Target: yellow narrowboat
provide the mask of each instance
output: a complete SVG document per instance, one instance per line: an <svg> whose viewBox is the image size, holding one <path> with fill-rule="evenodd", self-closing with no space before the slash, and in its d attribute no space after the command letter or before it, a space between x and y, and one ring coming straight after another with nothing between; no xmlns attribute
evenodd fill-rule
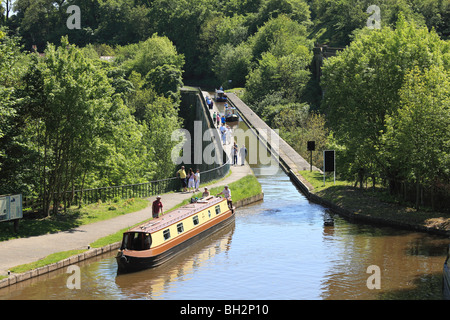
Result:
<svg viewBox="0 0 450 320"><path fill-rule="evenodd" d="M177 255L194 243L207 236L225 227L234 221L234 209L230 209L225 198L213 196L199 199L195 202L176 209L164 214L164 215L124 232L122 243L116 258L118 266L118 273L124 273L133 272L159 266Z"/></svg>

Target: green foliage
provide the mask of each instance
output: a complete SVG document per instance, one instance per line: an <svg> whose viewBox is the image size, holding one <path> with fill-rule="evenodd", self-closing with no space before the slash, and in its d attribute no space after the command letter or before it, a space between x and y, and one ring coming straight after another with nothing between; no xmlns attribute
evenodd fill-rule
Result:
<svg viewBox="0 0 450 320"><path fill-rule="evenodd" d="M232 86L235 87L244 86L246 81L245 77L251 69L251 63L252 57L250 48L245 43L234 47L230 44L225 44L220 47L216 56L212 64L212 70L218 79L220 84L225 85L230 80L232 80Z"/></svg>
<svg viewBox="0 0 450 320"><path fill-rule="evenodd" d="M386 132L383 137L386 151L385 159L391 166L390 170L396 173L396 178L414 182L419 189L421 184L433 189L439 181L450 178L450 88L449 73L441 67L433 66L429 69L420 70L417 66L406 75L404 84L400 91L400 108L392 115L387 117ZM416 207L419 207L420 197L416 197Z"/></svg>
<svg viewBox="0 0 450 320"><path fill-rule="evenodd" d="M433 102L412 97L426 95L427 90L438 96L443 95L431 88L435 65L445 71L450 69L449 45L450 25L450 3L444 0L173 0L138 1L130 0L57 1L46 0L15 0L13 15L0 15L11 30L0 30L0 193L21 191L28 195L39 195L48 207L53 193L56 201L69 201L61 195L71 189L140 182L172 175L173 167L169 152L173 146L170 133L182 125L178 116L181 85L185 83L208 83L208 87L223 85L245 88L244 100L269 124L280 129L280 135L305 156L306 140L314 139L319 149L331 147L339 151L338 164L342 174L350 180L358 179L360 183L366 178L413 182L420 175L421 184L435 187L449 184L447 177L444 135L428 132L432 141L440 141L439 147L428 152L433 155L419 172L415 163L406 163L401 156L415 139L409 139L408 114L420 115L419 100L429 106ZM323 98L318 82L310 73L314 42L347 47L339 56L324 60L322 80ZM81 10L81 30L69 30L66 26L68 5L78 5ZM369 30L366 26L370 4L381 8L381 30ZM21 54L21 42L28 51L34 44L45 56ZM439 127L431 115L420 119L424 128ZM113 63L99 60L101 55L114 56ZM406 79L429 79L414 86ZM318 155L313 162L320 166L321 159ZM14 39L10 34L21 35L21 40ZM438 173L430 172L434 165Z"/></svg>
<svg viewBox="0 0 450 320"><path fill-rule="evenodd" d="M258 65L249 73L246 85L246 94L245 98L247 102L254 103L261 100L267 95L276 92L282 92L283 98L293 101L297 101L301 99L302 91L309 79L310 72L307 68L312 58L311 47L311 42L306 39L306 29L298 23L283 15L268 21L249 41L253 54L254 59L258 59Z"/></svg>
<svg viewBox="0 0 450 320"><path fill-rule="evenodd" d="M363 178L369 176L373 179L396 179L398 174L390 161L386 161L382 135L387 131L386 120L396 117L398 121L408 123L404 112L397 112L405 99L405 87L410 71L414 69L422 71L437 65L442 70L449 70L450 47L448 42L443 42L434 31L429 32L426 28L419 27L413 22L407 22L401 14L394 31L386 26L380 30L361 32L345 51L336 57L328 59L324 64L322 85L326 90L323 102L323 110L327 115L328 122L338 143L344 146L339 166L347 169L346 176L350 180L352 176L359 178L361 185ZM427 127L422 122L423 127L412 126L400 140L411 143L417 139L412 136ZM427 89L419 94L420 99L425 99ZM406 144L404 149L397 149L406 152L410 146ZM400 166L405 167L405 160ZM406 91L411 95L414 91Z"/></svg>

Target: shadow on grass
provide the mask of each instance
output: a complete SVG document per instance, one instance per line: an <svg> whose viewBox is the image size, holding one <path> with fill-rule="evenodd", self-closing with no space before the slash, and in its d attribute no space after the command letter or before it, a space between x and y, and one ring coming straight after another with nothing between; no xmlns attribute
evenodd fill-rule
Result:
<svg viewBox="0 0 450 320"><path fill-rule="evenodd" d="M82 224L79 219L83 214L78 210L70 210L67 214L61 213L48 217L36 219L24 219L20 220L19 225L18 233L14 233L13 222L5 222L0 224L0 241L9 240L15 238L22 238L41 235L51 233L55 233L61 231L66 231L78 227Z"/></svg>
<svg viewBox="0 0 450 320"><path fill-rule="evenodd" d="M423 226L431 227L444 230L450 230L450 214L446 213L432 211L428 208L417 210L410 206L397 204L390 199L384 200L386 196L384 192L377 190L356 188L349 186L332 186L316 192L317 195L334 203L342 208L344 208L354 213L374 217L381 218L387 222L392 221L400 222Z"/></svg>

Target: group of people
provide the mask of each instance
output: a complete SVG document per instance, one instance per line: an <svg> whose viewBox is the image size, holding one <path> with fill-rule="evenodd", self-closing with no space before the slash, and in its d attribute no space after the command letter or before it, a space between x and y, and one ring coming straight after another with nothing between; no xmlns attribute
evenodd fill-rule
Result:
<svg viewBox="0 0 450 320"><path fill-rule="evenodd" d="M183 165L176 173L176 174L180 181L183 192L198 192L200 183L200 172L198 168L195 173L191 167L187 174ZM212 116L214 124L219 128L223 144L230 144L232 140L232 130L230 126L226 124L226 120L224 115L221 116L219 112L214 111ZM231 154L233 158L233 165L238 165L238 154L241 158L241 165L245 165L245 159L247 155L247 150L244 144L240 149L235 141L231 150ZM163 205L161 201L161 196L157 196L152 206L152 214L153 218L156 218L163 213ZM231 192L228 186L225 186L222 192L221 192L216 196L223 195L227 200L228 206L232 208ZM206 186L201 196L204 198L210 196L210 192ZM207 96L207 104L210 110L213 108L213 101ZM227 104L225 104L225 110L227 110Z"/></svg>
<svg viewBox="0 0 450 320"><path fill-rule="evenodd" d="M226 121L225 115L223 115L221 116L219 112L214 111L213 116L212 114L213 123L218 127L220 124L225 125Z"/></svg>
<svg viewBox="0 0 450 320"><path fill-rule="evenodd" d="M230 144L232 139L232 130L230 126L223 123L222 124L219 130L221 135L223 145Z"/></svg>
<svg viewBox="0 0 450 320"><path fill-rule="evenodd" d="M186 173L185 168L183 165L180 170L177 171L177 177L179 177L183 191L184 192L188 191L189 192L194 192L199 191L200 179L200 172L198 168L194 174L194 172L192 168L190 168L189 173Z"/></svg>
<svg viewBox="0 0 450 320"><path fill-rule="evenodd" d="M242 167L245 163L245 159L247 155L248 151L244 144L239 150L239 148L236 142L235 141L231 151L231 152L233 159L233 165L238 165L238 156L240 153L241 165Z"/></svg>
<svg viewBox="0 0 450 320"><path fill-rule="evenodd" d="M163 214L163 205L161 200L161 196L157 196L155 201L153 201L152 208L152 217L154 218L158 218L159 216ZM223 191L218 194L217 195L217 196L222 195L227 199L227 203L229 208L231 209L233 208L232 203L231 192L228 186L229 185L225 185ZM205 198L210 196L210 192L206 186L202 194L202 197Z"/></svg>

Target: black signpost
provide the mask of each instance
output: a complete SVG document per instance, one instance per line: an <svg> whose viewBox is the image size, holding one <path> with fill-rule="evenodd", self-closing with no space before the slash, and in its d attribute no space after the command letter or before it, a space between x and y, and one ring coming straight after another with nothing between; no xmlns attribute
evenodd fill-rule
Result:
<svg viewBox="0 0 450 320"><path fill-rule="evenodd" d="M324 180L323 184L325 187L325 178L326 172L334 172L334 185L335 183L336 172L335 169L335 151L333 150L324 150L323 153L324 164L323 167L324 168L323 173L324 175L323 182Z"/></svg>
<svg viewBox="0 0 450 320"><path fill-rule="evenodd" d="M316 150L315 149L315 141L308 141L307 144L307 151L310 151L310 172L312 172L312 151Z"/></svg>

